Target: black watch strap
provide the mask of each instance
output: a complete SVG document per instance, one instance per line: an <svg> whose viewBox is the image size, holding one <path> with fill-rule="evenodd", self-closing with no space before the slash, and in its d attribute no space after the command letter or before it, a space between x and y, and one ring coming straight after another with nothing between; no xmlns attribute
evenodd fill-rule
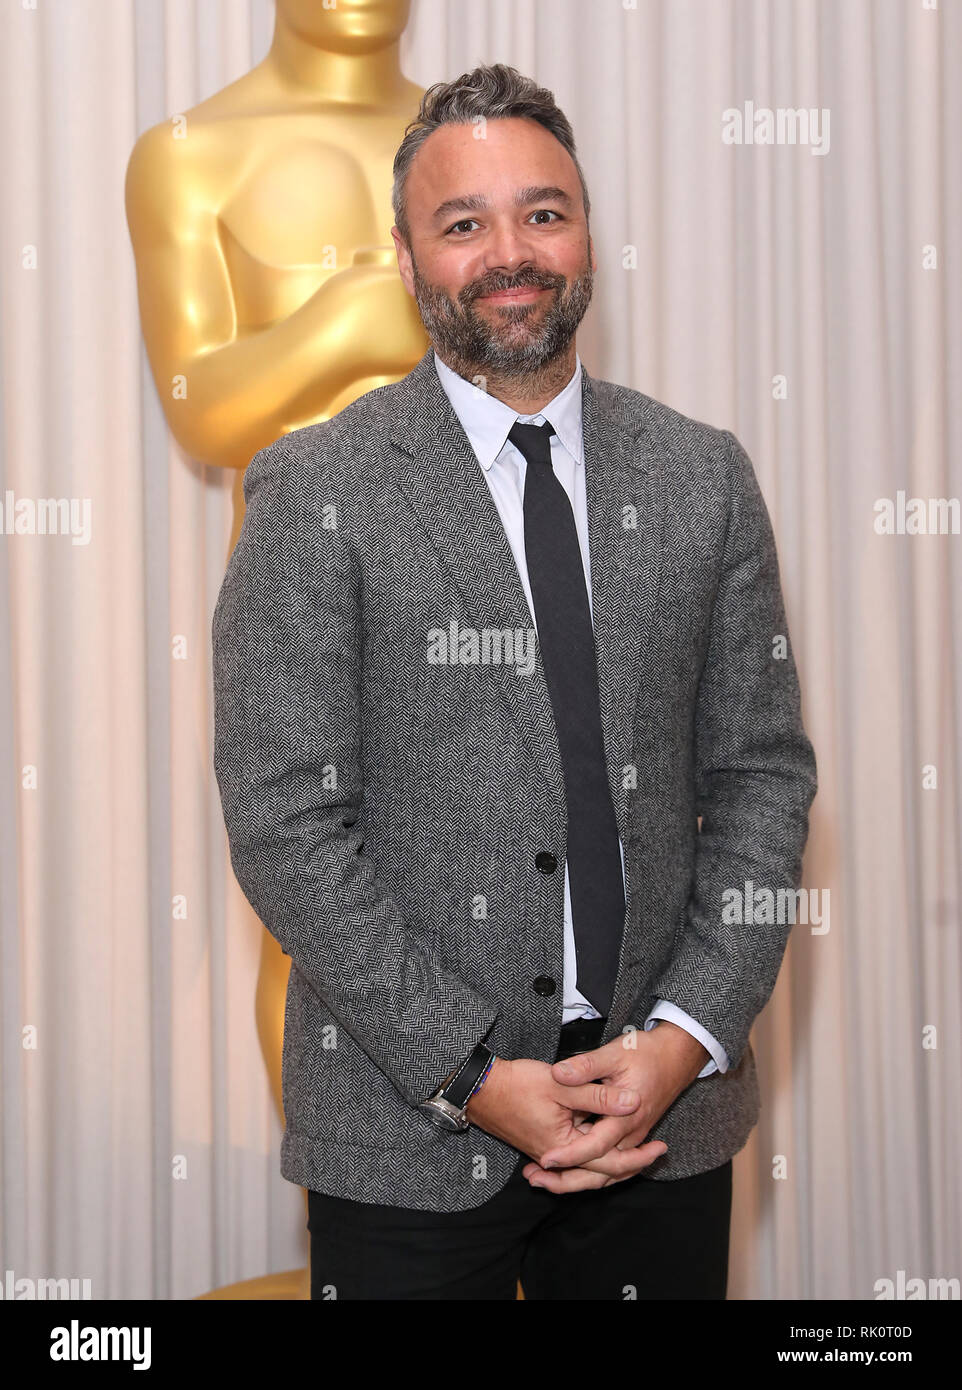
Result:
<svg viewBox="0 0 962 1390"><path fill-rule="evenodd" d="M463 1109L474 1088L493 1055L491 1051L483 1043L479 1043L463 1065L442 1088L441 1095L447 1102L459 1109Z"/></svg>

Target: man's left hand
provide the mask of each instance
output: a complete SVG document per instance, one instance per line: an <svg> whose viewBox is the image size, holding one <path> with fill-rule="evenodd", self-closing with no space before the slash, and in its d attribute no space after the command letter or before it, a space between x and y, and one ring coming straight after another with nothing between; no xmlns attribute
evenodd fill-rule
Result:
<svg viewBox="0 0 962 1390"><path fill-rule="evenodd" d="M710 1057L705 1048L685 1030L666 1020L660 1020L652 1030L630 1030L599 1048L553 1064L552 1073L558 1083L575 1086L598 1080L612 1086L638 1091L641 1099L635 1111L625 1116L607 1116L578 1126L581 1136L543 1155L542 1166L532 1161L522 1171L531 1184L559 1193L602 1187L632 1177L647 1165L639 1160L638 1150L648 1133L682 1091L695 1080Z"/></svg>

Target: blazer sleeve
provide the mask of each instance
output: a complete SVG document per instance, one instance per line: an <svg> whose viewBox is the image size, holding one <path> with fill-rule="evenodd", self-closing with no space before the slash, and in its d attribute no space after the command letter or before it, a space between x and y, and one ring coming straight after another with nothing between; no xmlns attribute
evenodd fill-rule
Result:
<svg viewBox="0 0 962 1390"><path fill-rule="evenodd" d="M730 501L722 567L712 609L707 654L698 687L694 730L696 811L703 821L696 840L693 885L667 968L651 986L651 993L686 1011L722 1044L734 1069L746 1049L752 1023L772 992L791 928L791 913L775 924L738 922L737 895L763 890L796 889L799 885L809 808L817 789L815 756L801 721L799 684L788 636L774 539L769 516L748 455L731 432L724 432L729 451ZM775 638L785 638L784 656L775 651Z"/></svg>
<svg viewBox="0 0 962 1390"><path fill-rule="evenodd" d="M425 954L407 931L404 914L363 847L365 837L362 775L360 685L362 639L361 574L344 526L327 526L321 465L300 463L284 437L256 455L244 475L246 515L213 615L214 761L234 872L255 912L331 1012L412 1105L428 1097L489 1031L498 1009Z"/></svg>

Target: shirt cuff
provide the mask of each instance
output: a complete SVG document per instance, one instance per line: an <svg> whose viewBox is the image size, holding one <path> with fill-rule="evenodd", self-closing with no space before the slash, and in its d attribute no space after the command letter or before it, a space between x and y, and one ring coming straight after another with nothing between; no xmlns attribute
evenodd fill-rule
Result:
<svg viewBox="0 0 962 1390"><path fill-rule="evenodd" d="M723 1073L729 1068L729 1060L725 1049L707 1030L674 1004L669 1001L659 999L649 1014L644 1025L645 1031L649 1031L662 1019L669 1021L684 1029L699 1041L706 1049L712 1058L698 1074L696 1080L710 1075L717 1070Z"/></svg>

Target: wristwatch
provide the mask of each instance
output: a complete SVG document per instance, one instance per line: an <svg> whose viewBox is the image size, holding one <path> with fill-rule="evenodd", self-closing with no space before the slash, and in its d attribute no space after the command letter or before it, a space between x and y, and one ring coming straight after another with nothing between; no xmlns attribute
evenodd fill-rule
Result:
<svg viewBox="0 0 962 1390"><path fill-rule="evenodd" d="M448 1131L459 1132L466 1130L469 1126L466 1106L478 1082L494 1059L494 1054L484 1044L479 1043L464 1064L449 1076L433 1096L421 1103L419 1107L435 1125Z"/></svg>

